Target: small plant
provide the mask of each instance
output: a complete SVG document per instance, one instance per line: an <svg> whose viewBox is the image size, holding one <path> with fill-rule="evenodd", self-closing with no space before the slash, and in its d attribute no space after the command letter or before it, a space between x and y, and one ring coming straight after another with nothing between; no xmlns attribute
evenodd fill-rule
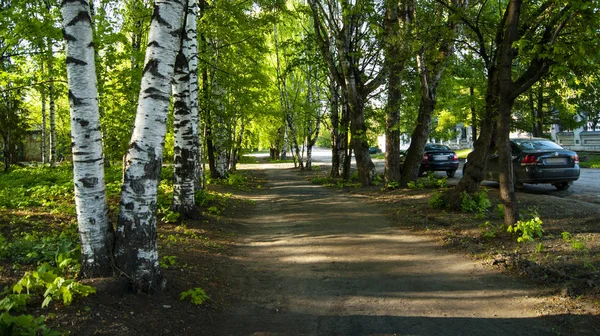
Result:
<svg viewBox="0 0 600 336"><path fill-rule="evenodd" d="M166 255L167 256L163 256L162 259L159 264L160 264L161 267L166 269L177 265L177 258L176 256L172 256Z"/></svg>
<svg viewBox="0 0 600 336"><path fill-rule="evenodd" d="M504 218L504 205L502 204L497 204L496 209L495 207L495 212L497 216L498 217L502 219Z"/></svg>
<svg viewBox="0 0 600 336"><path fill-rule="evenodd" d="M528 220L521 220L514 224L515 225L510 225L507 229L508 232L518 235L517 242L527 242L536 238L541 238L543 234L542 221L538 216Z"/></svg>
<svg viewBox="0 0 600 336"><path fill-rule="evenodd" d="M585 251L586 249L585 244L583 241L579 240L573 240L571 243L573 250L578 251Z"/></svg>
<svg viewBox="0 0 600 336"><path fill-rule="evenodd" d="M461 195L461 208L463 212L475 212L483 214L488 211L491 206L491 202L487 195L487 189L483 188L480 192L477 192L472 195L468 194L465 190Z"/></svg>
<svg viewBox="0 0 600 336"><path fill-rule="evenodd" d="M12 288L14 293L21 294L24 289L28 295L31 291L46 290L43 294L44 299L42 303L42 308L47 307L53 299L61 299L65 305L70 305L75 295L79 295L83 297L87 296L96 292L95 288L80 283L72 279L66 279L58 275L58 270L44 262L36 271L30 271L26 272L22 279L17 282Z"/></svg>
<svg viewBox="0 0 600 336"><path fill-rule="evenodd" d="M396 181L392 181L387 183L387 189L395 189L399 188L400 185L399 182Z"/></svg>
<svg viewBox="0 0 600 336"><path fill-rule="evenodd" d="M429 173L428 171L426 182L427 180L427 186L431 188L447 188L448 186L447 177L438 177L435 173L430 171Z"/></svg>
<svg viewBox="0 0 600 336"><path fill-rule="evenodd" d="M425 186L423 182L421 181L409 181L407 185L409 189L421 190L425 188Z"/></svg>
<svg viewBox="0 0 600 336"><path fill-rule="evenodd" d="M372 183L375 187L376 186L380 185L383 181L383 179L381 175L377 174L373 179Z"/></svg>
<svg viewBox="0 0 600 336"><path fill-rule="evenodd" d="M568 231L567 233L566 231L561 233L562 239L566 241L566 242L570 242L572 240L572 236Z"/></svg>
<svg viewBox="0 0 600 336"><path fill-rule="evenodd" d="M180 298L180 300L185 300L183 299L189 298L190 302L196 305L200 305L206 301L210 299L210 298L201 287L197 287L181 293Z"/></svg>
<svg viewBox="0 0 600 336"><path fill-rule="evenodd" d="M31 315L24 315L12 316L7 312L3 312L0 316L0 335L31 335L54 336L58 336L63 334L57 331L54 331L48 328L45 323L46 317L42 316L35 318Z"/></svg>
<svg viewBox="0 0 600 336"><path fill-rule="evenodd" d="M488 221L484 223L479 225L481 235L485 238L495 238L497 235L497 227Z"/></svg>
<svg viewBox="0 0 600 336"><path fill-rule="evenodd" d="M538 253L542 253L544 249L544 245L542 243L538 243L536 246L536 252Z"/></svg>
<svg viewBox="0 0 600 336"><path fill-rule="evenodd" d="M445 207L446 205L443 199L443 193L439 192L435 192L429 199L428 202L428 206L431 208L436 209L440 209Z"/></svg>

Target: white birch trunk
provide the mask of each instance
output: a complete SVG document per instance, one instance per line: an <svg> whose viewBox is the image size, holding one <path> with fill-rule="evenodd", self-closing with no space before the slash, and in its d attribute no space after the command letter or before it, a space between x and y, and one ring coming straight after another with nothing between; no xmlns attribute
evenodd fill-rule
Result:
<svg viewBox="0 0 600 336"><path fill-rule="evenodd" d="M42 142L41 146L42 160L42 164L46 164L48 160L47 147L47 131L46 133L47 126L47 122L46 99L46 90L43 86L40 91L41 91L41 115L42 119L41 134Z"/></svg>
<svg viewBox="0 0 600 336"><path fill-rule="evenodd" d="M155 291L164 288L158 260L156 223L157 195L166 129L175 59L178 52L184 6L182 2L177 0L156 0L150 29L140 92L133 133L125 160L125 167L118 223L115 257L118 268L132 279L134 288L139 291Z"/></svg>
<svg viewBox="0 0 600 336"><path fill-rule="evenodd" d="M88 1L63 1L61 8L63 21L64 35L66 42L66 59L69 94L75 199L82 254L82 274L87 277L109 276L112 272L112 253L113 231L108 219L108 210L106 198L102 149L102 139L100 126L92 28Z"/></svg>
<svg viewBox="0 0 600 336"><path fill-rule="evenodd" d="M197 161L197 108L196 116L192 116L192 108L190 99L191 87L191 75L188 65L189 48L186 48L186 40L189 47L188 25L190 7L186 15L186 28L181 37L181 50L176 57L173 86L174 106L174 172L172 209L185 217L195 219L200 218L200 213L195 205L194 198L195 185L198 162ZM188 6L194 1L190 0Z"/></svg>
<svg viewBox="0 0 600 336"><path fill-rule="evenodd" d="M202 166L200 163L202 155L200 143L200 139L199 128L200 124L198 94L199 96L198 69L198 56L197 33L197 17L199 9L197 0L188 0L186 23L185 31L187 36L183 41L183 52L188 62L189 78L189 103L192 122L192 130L194 139L192 151L194 155L195 165L194 167L195 171L194 181L195 185L195 189L201 189L203 172Z"/></svg>
<svg viewBox="0 0 600 336"><path fill-rule="evenodd" d="M213 93L214 111L212 123L212 132L214 149L215 167L220 178L224 178L227 177L228 171L227 149L230 138L227 125L224 117L225 111L224 101L226 93L222 86L221 86L217 77L213 83Z"/></svg>

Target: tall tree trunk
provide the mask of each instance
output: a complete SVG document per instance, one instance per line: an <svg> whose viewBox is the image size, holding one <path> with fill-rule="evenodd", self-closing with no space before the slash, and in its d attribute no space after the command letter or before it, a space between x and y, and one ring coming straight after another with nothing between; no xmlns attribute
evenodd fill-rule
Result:
<svg viewBox="0 0 600 336"><path fill-rule="evenodd" d="M45 164L48 162L47 143L47 120L46 101L47 99L46 94L46 90L43 85L40 91L41 95L41 116L42 120L41 131L42 144L41 142L42 163Z"/></svg>
<svg viewBox="0 0 600 336"><path fill-rule="evenodd" d="M179 41L184 7L180 1L156 0L152 19L139 99L134 128L127 155L121 196L116 243L116 265L131 278L135 289L145 291L155 291L164 288L164 282L161 275L158 257L156 224L157 192L162 161L162 146L165 136L171 89L170 84L173 76L175 59L179 48Z"/></svg>
<svg viewBox="0 0 600 336"><path fill-rule="evenodd" d="M504 38L500 55L499 78L499 115L497 129L497 145L499 160L499 176L500 198L504 206L504 223L508 226L514 224L518 219L518 207L516 197L514 190L514 178L512 160L512 154L510 144L510 127L512 119L512 108L515 98L513 94L514 87L512 77L512 72L513 60L516 52L513 47L513 43L518 40L518 31L522 0L511 0L507 7L506 34Z"/></svg>
<svg viewBox="0 0 600 336"><path fill-rule="evenodd" d="M216 167L216 163L215 148L213 140L213 119L210 115L210 113L208 113L205 118L206 132L205 138L207 151L207 155L209 166L209 171L212 179L216 179L221 178Z"/></svg>
<svg viewBox="0 0 600 336"><path fill-rule="evenodd" d="M388 88L387 103L385 108L386 114L386 119L385 134L386 138L385 153L385 182L387 186L391 182L399 182L401 177L400 156L400 108L402 92L401 83L401 75L403 71L407 60L409 56L409 44L407 37L413 18L413 10L412 1L408 0L401 1L393 0L386 0L385 5L386 9L385 13L384 26L385 41L384 48L386 68L388 69Z"/></svg>
<svg viewBox="0 0 600 336"><path fill-rule="evenodd" d="M84 1L64 1L61 6L66 47L66 59L70 108L75 199L79 231L81 242L82 262L81 273L86 278L102 276L109 276L112 272L112 250L114 235L112 226L109 222L104 177L104 168L102 151L102 135L100 129L100 119L98 107L98 98L96 81L92 24L88 3Z"/></svg>
<svg viewBox="0 0 600 336"><path fill-rule="evenodd" d="M52 84L53 77L50 77L50 83L48 87L49 103L49 132L50 130L49 144L50 152L49 159L51 167L55 167L57 160L57 148L56 144L57 140L56 129L56 117L55 94L55 88L53 82ZM53 71L53 61L49 60L48 66L50 75ZM51 59L53 56L50 56Z"/></svg>
<svg viewBox="0 0 600 336"><path fill-rule="evenodd" d="M230 147L230 133L224 116L226 112L224 103L227 94L219 82L218 77L213 81L212 88L212 97L214 110L212 116L212 129L211 127L212 136L213 152L216 172L215 176L219 178L225 178L228 174L228 150Z"/></svg>
<svg viewBox="0 0 600 336"><path fill-rule="evenodd" d="M195 30L195 19L193 19L194 26L189 25L190 17L195 15L194 0L189 0L186 8L185 21L185 28L181 36L180 51L176 57L173 88L174 106L174 165L172 209L181 214L184 218L199 219L201 214L195 204L194 194L197 181L197 168L199 164L197 157L197 123L198 119L197 114L193 115L190 95L192 91L192 74L189 67L189 60L190 52L188 48L190 43L188 33Z"/></svg>
<svg viewBox="0 0 600 336"><path fill-rule="evenodd" d="M471 124L472 136L472 140L473 144L476 141L477 137L477 112L475 107L474 94L474 88L472 84L469 88L471 101L470 105L471 115Z"/></svg>
<svg viewBox="0 0 600 336"><path fill-rule="evenodd" d="M467 160L468 164L465 166L464 175L457 185L443 196L445 203L452 209L460 209L462 200L461 195L465 192L471 194L479 190L480 183L484 178L484 173L487 165L490 148L495 146L494 140L497 126L495 122L498 118L499 100L499 75L497 66L492 64L488 70L488 76L485 109L485 115L480 121L479 134L474 143L474 150L468 155Z"/></svg>
<svg viewBox="0 0 600 336"><path fill-rule="evenodd" d="M345 98L342 94L342 115L340 123L340 129L339 140L341 153L342 171L342 178L345 180L349 180L351 171L352 151L349 145L349 138L350 118L348 106Z"/></svg>
<svg viewBox="0 0 600 336"><path fill-rule="evenodd" d="M183 52L188 61L189 79L189 89L190 93L189 98L191 119L192 123L193 141L191 150L194 158L194 179L195 189L198 190L203 187L202 181L203 171L201 163L202 153L199 128L200 124L199 103L198 99L199 95L198 70L197 19L199 11L199 5L197 0L188 0L185 33L187 38L183 42Z"/></svg>
<svg viewBox="0 0 600 336"><path fill-rule="evenodd" d="M358 178L363 186L370 186L375 173L375 167L370 157L368 149L369 147L366 136L366 126L364 118L364 103L359 95L350 95L349 100L351 138L352 148L355 154L356 164L358 172Z"/></svg>
<svg viewBox="0 0 600 336"><path fill-rule="evenodd" d="M332 159L332 165L330 173L330 176L334 178L340 176L340 150L339 127L339 95L338 86L334 78L330 74L329 78L330 84L330 111L331 133Z"/></svg>
<svg viewBox="0 0 600 336"><path fill-rule="evenodd" d="M544 85L542 80L538 84L537 107L534 111L534 128L533 137L544 137L544 113L543 109L544 101Z"/></svg>
<svg viewBox="0 0 600 336"><path fill-rule="evenodd" d="M200 213L194 202L196 159L193 151L195 138L193 129L194 123L191 115L189 103L189 73L186 59L182 51L177 55L175 66L173 90L174 112L174 160L173 193L172 209L180 214L185 218L189 218L196 219L200 218Z"/></svg>

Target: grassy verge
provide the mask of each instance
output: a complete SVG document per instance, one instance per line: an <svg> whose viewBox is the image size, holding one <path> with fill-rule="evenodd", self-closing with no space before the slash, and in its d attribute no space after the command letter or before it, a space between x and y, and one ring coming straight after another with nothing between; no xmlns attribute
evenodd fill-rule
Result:
<svg viewBox="0 0 600 336"><path fill-rule="evenodd" d="M35 335L58 335L64 333L52 330L49 326L63 325L61 321L79 318L68 314L70 304L79 305L82 297L95 294L94 288L78 280L81 254L73 194L72 167L65 165L54 168L44 167L16 167L8 173L0 173L0 335L20 334ZM190 255L190 249L202 254L222 253L231 235L222 229L221 216L230 209L243 207L245 203L236 199L227 191L231 189L247 190L253 187L260 188L260 182L241 174L231 174L227 180L214 181L206 188L196 193L196 203L203 212L204 220L186 222L170 209L173 190L173 166L164 166L161 172L157 203L159 252L162 268L170 279L188 277L198 271L197 255ZM105 177L111 223L116 223L121 187L121 167L106 168ZM90 314L88 309L77 313L80 319ZM202 278L202 287L213 280ZM190 281L190 287L198 287L198 283ZM202 269L203 274L211 274L210 270ZM212 226L219 227L213 231Z"/></svg>
<svg viewBox="0 0 600 336"><path fill-rule="evenodd" d="M579 163L581 168L600 168L600 153L596 152L578 152L579 157L580 159L580 163Z"/></svg>

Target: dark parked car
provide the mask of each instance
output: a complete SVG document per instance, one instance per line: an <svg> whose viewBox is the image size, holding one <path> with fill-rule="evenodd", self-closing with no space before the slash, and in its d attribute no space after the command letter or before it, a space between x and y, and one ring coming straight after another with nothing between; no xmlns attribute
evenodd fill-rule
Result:
<svg viewBox="0 0 600 336"><path fill-rule="evenodd" d="M369 150L369 154L377 154L382 153L381 149L380 149L377 147L370 147Z"/></svg>
<svg viewBox="0 0 600 336"><path fill-rule="evenodd" d="M428 171L446 171L448 177L453 177L459 166L459 161L455 152L447 146L439 144L428 144L425 145L423 158L419 170L419 177ZM406 158L405 152L401 152L401 166L403 166Z"/></svg>
<svg viewBox="0 0 600 336"><path fill-rule="evenodd" d="M580 174L579 159L576 152L562 148L561 146L549 140L541 138L513 138L511 141L515 189L521 189L524 183L533 184L540 184L544 183L551 184L558 190L567 190L573 182L579 178ZM498 181L499 177L499 164L498 155L495 153L490 156L484 179Z"/></svg>

